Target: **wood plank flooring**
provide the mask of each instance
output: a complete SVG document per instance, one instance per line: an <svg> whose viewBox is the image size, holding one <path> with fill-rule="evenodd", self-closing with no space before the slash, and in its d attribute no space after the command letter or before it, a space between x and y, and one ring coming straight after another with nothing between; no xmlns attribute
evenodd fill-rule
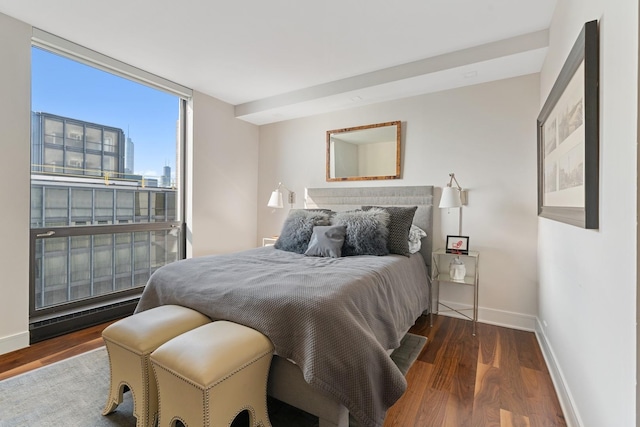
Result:
<svg viewBox="0 0 640 427"><path fill-rule="evenodd" d="M91 350L102 346L104 343L101 337L102 330L114 321L93 326L89 328L59 337L46 340L36 343L26 348L5 354L0 356L0 380L8 378Z"/></svg>
<svg viewBox="0 0 640 427"><path fill-rule="evenodd" d="M534 333L493 326L479 323L476 337L472 336L472 324L468 321L442 316L435 316L434 325L431 329L427 317L420 318L410 332L429 337L427 345L407 374L408 388L404 395L388 412L385 427L399 426L442 427L483 427L488 426L511 427L561 427L566 425L552 382Z"/></svg>
<svg viewBox="0 0 640 427"><path fill-rule="evenodd" d="M407 374L408 389L388 413L384 427L551 427L562 427L566 425L552 382L536 339L533 333L478 323L477 337L472 336L471 322L444 316L434 316L434 326L430 327L428 317L420 317L410 332L428 337L427 345ZM106 323L77 332L38 343L28 348L0 356L0 380L76 355L103 345L100 332L110 323Z"/></svg>

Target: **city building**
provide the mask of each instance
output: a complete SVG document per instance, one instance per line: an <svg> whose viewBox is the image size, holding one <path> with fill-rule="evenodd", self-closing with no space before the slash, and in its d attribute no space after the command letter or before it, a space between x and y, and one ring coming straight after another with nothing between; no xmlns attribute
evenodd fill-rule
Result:
<svg viewBox="0 0 640 427"><path fill-rule="evenodd" d="M123 129L102 125L42 112L32 112L32 172L43 172L51 174L59 174L67 176L108 176L113 178L122 177L125 170L124 166L125 156L125 139Z"/></svg>
<svg viewBox="0 0 640 427"><path fill-rule="evenodd" d="M172 186L171 175L171 167L167 165L163 167L162 183L161 186L167 188Z"/></svg>
<svg viewBox="0 0 640 427"><path fill-rule="evenodd" d="M127 136L125 146L125 173L133 174L134 170L134 144L131 138Z"/></svg>
<svg viewBox="0 0 640 427"><path fill-rule="evenodd" d="M41 235L31 236L36 266L32 279L33 292L32 311L49 310L64 304L77 303L145 285L150 275L160 266L179 259L178 233L174 229L121 231L113 226L172 222L176 220L176 191L168 186L158 187L158 179L133 174L127 171L126 164L133 169L133 158L125 154L134 151L130 137L126 139L122 129L42 112L32 112L31 228L49 230Z"/></svg>

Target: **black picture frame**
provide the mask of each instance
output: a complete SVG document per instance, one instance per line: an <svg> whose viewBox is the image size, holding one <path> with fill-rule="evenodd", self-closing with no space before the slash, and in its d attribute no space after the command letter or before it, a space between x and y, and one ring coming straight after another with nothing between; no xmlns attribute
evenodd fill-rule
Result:
<svg viewBox="0 0 640 427"><path fill-rule="evenodd" d="M469 236L462 236L446 235L446 244L445 249L446 253L468 255L469 251Z"/></svg>
<svg viewBox="0 0 640 427"><path fill-rule="evenodd" d="M588 229L597 229L599 225L599 45L598 22L595 20L585 23L546 101L537 118L538 172L538 215L543 217Z"/></svg>

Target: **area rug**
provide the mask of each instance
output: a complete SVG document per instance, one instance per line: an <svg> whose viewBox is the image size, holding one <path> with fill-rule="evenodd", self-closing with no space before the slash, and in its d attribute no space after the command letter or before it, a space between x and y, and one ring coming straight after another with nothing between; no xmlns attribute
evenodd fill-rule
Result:
<svg viewBox="0 0 640 427"><path fill-rule="evenodd" d="M128 427L135 427L136 421L132 414L132 401L129 393L125 393L124 401L115 412L107 416L100 415L106 401L109 380L108 356L105 347L94 350L62 361L0 382L0 427L105 427L109 426ZM316 427L318 422L316 417L273 399L269 399L269 415L273 427ZM408 333L402 340L401 346L390 355L404 375L416 359L426 342L426 338ZM243 420L239 418L233 425L239 427L244 426Z"/></svg>

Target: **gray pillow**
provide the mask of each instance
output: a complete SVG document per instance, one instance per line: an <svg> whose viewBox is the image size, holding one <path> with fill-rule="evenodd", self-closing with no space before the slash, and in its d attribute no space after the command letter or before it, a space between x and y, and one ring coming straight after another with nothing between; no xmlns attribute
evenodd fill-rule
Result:
<svg viewBox="0 0 640 427"><path fill-rule="evenodd" d="M275 248L291 252L302 254L307 250L310 239L312 235L314 226L323 225L329 225L329 213L318 211L296 210L291 210L283 225L280 235L274 245Z"/></svg>
<svg viewBox="0 0 640 427"><path fill-rule="evenodd" d="M311 256L330 257L337 258L341 256L341 250L344 242L346 231L346 226L342 225L337 225L335 226L315 226L307 249L304 255Z"/></svg>
<svg viewBox="0 0 640 427"><path fill-rule="evenodd" d="M388 226L389 233L388 240L388 244L389 252L393 254L398 254L408 256L411 254L408 243L410 230L417 207L418 206L408 207L388 207L362 206L363 210L367 211L373 208L384 209L390 216Z"/></svg>
<svg viewBox="0 0 640 427"><path fill-rule="evenodd" d="M367 255L388 255L389 251L387 246L388 232L387 225L389 221L389 213L381 209L373 208L367 211L353 211L339 212L334 215L331 220L333 225L342 225L346 226L346 234L344 243L342 249L342 256Z"/></svg>

